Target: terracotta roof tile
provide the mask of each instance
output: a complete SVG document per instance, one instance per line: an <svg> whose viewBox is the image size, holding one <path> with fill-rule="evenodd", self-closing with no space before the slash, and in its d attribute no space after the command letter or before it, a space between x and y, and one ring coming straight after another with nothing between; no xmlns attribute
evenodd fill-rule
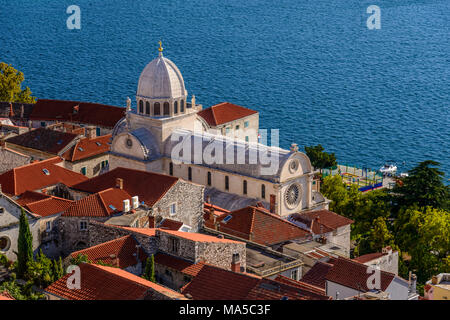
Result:
<svg viewBox="0 0 450 320"><path fill-rule="evenodd" d="M216 243L242 243L243 245L243 242L220 238L217 237L204 234L187 232L169 230L161 229L156 229L156 233L163 233L170 234L170 235L197 242Z"/></svg>
<svg viewBox="0 0 450 320"><path fill-rule="evenodd" d="M365 263L381 257L387 255L387 253L375 252L377 253L371 253L364 255L358 257L353 259L355 261L361 263Z"/></svg>
<svg viewBox="0 0 450 320"><path fill-rule="evenodd" d="M165 229L177 231L181 228L183 224L182 222L166 218L159 224L161 225L157 226L162 229Z"/></svg>
<svg viewBox="0 0 450 320"><path fill-rule="evenodd" d="M28 203L25 206L29 211L35 214L39 215L43 217L50 216L55 214L64 212L68 208L74 203L74 201L61 198L52 196L49 196L48 198Z"/></svg>
<svg viewBox="0 0 450 320"><path fill-rule="evenodd" d="M6 140L6 144L12 144L17 145L28 148L38 150L52 154L56 155L65 149L68 145L72 143L78 138L78 134L68 133L43 128L39 128L34 130L12 137Z"/></svg>
<svg viewBox="0 0 450 320"><path fill-rule="evenodd" d="M122 212L123 204L123 200L131 199L131 196L124 190L116 188L110 188L103 191L90 195L71 204L71 206L61 215L64 216L93 217L107 217L114 213Z"/></svg>
<svg viewBox="0 0 450 320"><path fill-rule="evenodd" d="M0 292L0 300L17 300L10 294L9 293L9 292L5 290L6 291Z"/></svg>
<svg viewBox="0 0 450 320"><path fill-rule="evenodd" d="M150 292L158 292L172 299L185 299L182 295L172 290L144 279L118 268L90 264L84 263L79 264L81 275L81 289L69 289L66 283L68 278L72 274L68 274L45 289L47 292L68 300L137 300L142 299L147 296Z"/></svg>
<svg viewBox="0 0 450 320"><path fill-rule="evenodd" d="M201 262L197 263L190 262L186 260L163 253L158 253L154 256L155 260L155 263L165 266L178 271L184 274L194 277L198 274L205 264L205 263Z"/></svg>
<svg viewBox="0 0 450 320"><path fill-rule="evenodd" d="M285 297L293 300L328 299L330 298L305 288L301 289L299 287L268 279L264 279L260 277L243 273L237 273L206 264L205 264L193 279L192 281L182 288L182 293L191 295L194 300L279 300Z"/></svg>
<svg viewBox="0 0 450 320"><path fill-rule="evenodd" d="M355 221L328 210L317 210L313 211L299 213L291 215L289 220L294 223L300 223L305 224L307 228L312 228L312 232L315 234L321 234L331 232L335 230L340 227L351 224Z"/></svg>
<svg viewBox="0 0 450 320"><path fill-rule="evenodd" d="M359 291L366 292L370 290L367 286L367 280L371 275L371 273L366 273L369 267L365 265L351 260L343 257L339 257L334 263L331 269L324 278L327 280ZM385 291L395 277L395 274L383 271L380 271L381 281L381 290Z"/></svg>
<svg viewBox="0 0 450 320"><path fill-rule="evenodd" d="M130 235L129 235L78 251L72 253L70 256L74 258L79 255L86 255L89 261L94 263L101 262L111 265L117 266L122 269L138 264L136 257L138 242ZM139 261L145 263L147 256L143 250L139 248Z"/></svg>
<svg viewBox="0 0 450 320"><path fill-rule="evenodd" d="M147 205L152 206L180 179L178 178L161 174L125 168L119 167L103 174L73 186L74 189L91 193L95 193L115 186L117 177L123 179L123 189L133 196L137 195L139 198L139 202L144 201Z"/></svg>
<svg viewBox="0 0 450 320"><path fill-rule="evenodd" d="M111 149L109 143L111 138L111 134L107 134L109 135L100 136L92 139L86 138L81 139L78 143L68 150L63 154L62 153L62 158L68 161L72 162L81 160L98 155L106 153Z"/></svg>
<svg viewBox="0 0 450 320"><path fill-rule="evenodd" d="M19 195L27 191L36 190L62 183L69 186L88 180L85 176L57 165L57 163L63 161L58 157L48 159L38 162L36 162L12 169L0 175L0 183L2 186L2 191L11 195ZM46 174L45 169L50 173Z"/></svg>
<svg viewBox="0 0 450 320"><path fill-rule="evenodd" d="M219 230L222 232L255 242L264 245L270 245L287 241L289 240L305 238L310 236L310 233L306 231L294 224L262 208L250 206L232 212L228 215L222 215L215 220L219 222ZM206 223L206 226L210 226L211 224ZM231 219L227 218L229 216L233 217Z"/></svg>
<svg viewBox="0 0 450 320"><path fill-rule="evenodd" d="M236 105L228 102L224 102L202 110L197 114L200 116L211 126L213 127L227 123L256 113L258 112L238 105Z"/></svg>
<svg viewBox="0 0 450 320"><path fill-rule="evenodd" d="M325 282L326 282L325 278L326 276L333 266L332 261L327 262L317 261L313 266L308 272L304 274L301 280L303 282L320 288L325 289Z"/></svg>
<svg viewBox="0 0 450 320"><path fill-rule="evenodd" d="M33 108L30 118L32 120L53 120L73 122L93 125L113 128L120 119L124 117L125 108L107 105L92 103L71 101L57 100L39 99ZM78 106L77 110L75 113L75 107Z"/></svg>

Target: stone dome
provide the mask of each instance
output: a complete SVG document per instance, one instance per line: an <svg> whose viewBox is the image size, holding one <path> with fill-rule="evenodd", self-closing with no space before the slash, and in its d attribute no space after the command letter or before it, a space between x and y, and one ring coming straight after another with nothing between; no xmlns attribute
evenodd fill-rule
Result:
<svg viewBox="0 0 450 320"><path fill-rule="evenodd" d="M184 81L180 71L172 61L163 56L162 52L160 52L158 57L150 62L143 70L140 76L137 91L137 97L152 99L173 99L186 98L187 94L184 84Z"/></svg>

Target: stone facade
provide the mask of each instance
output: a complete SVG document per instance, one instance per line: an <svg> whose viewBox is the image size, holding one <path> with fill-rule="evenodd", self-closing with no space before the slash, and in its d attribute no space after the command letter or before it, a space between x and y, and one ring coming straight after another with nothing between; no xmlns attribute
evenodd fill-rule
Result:
<svg viewBox="0 0 450 320"><path fill-rule="evenodd" d="M82 167L86 169L86 176L90 178L97 176L102 172L102 163L107 164L109 161L109 153L104 153L99 155L98 155L77 161L72 162L70 161L63 161L63 166L67 169L74 171L74 172L83 173Z"/></svg>
<svg viewBox="0 0 450 320"><path fill-rule="evenodd" d="M22 154L10 149L2 147L0 147L0 174L1 174L14 168L28 164L31 162L31 156L26 155Z"/></svg>

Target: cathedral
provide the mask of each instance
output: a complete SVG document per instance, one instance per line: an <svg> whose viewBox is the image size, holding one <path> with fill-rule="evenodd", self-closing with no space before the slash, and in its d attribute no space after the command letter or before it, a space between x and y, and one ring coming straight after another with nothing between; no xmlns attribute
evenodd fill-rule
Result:
<svg viewBox="0 0 450 320"><path fill-rule="evenodd" d="M112 133L112 141L110 157L110 170L119 167L124 167L172 175L197 184L205 186L205 200L228 210L235 210L250 205L262 206L274 213L284 217L307 210L328 209L328 201L318 192L313 189L313 170L309 158L294 144L287 150L260 142L259 119L256 111L229 103L223 103L204 109L196 102L194 94L188 103L188 95L181 72L173 62L165 57L160 42L159 55L146 66L140 76L136 94L137 106L135 110L131 109L131 99L127 101L126 115L115 126Z"/></svg>

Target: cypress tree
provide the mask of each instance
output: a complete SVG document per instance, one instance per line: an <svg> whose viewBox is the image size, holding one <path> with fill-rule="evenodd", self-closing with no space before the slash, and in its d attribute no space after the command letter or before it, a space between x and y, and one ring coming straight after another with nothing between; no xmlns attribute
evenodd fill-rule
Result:
<svg viewBox="0 0 450 320"><path fill-rule="evenodd" d="M156 282L155 275L154 259L154 255L150 255L152 256L149 258L147 258L146 263L145 269L143 277L144 278L152 282Z"/></svg>
<svg viewBox="0 0 450 320"><path fill-rule="evenodd" d="M27 264L29 261L33 261L33 251L32 244L33 240L28 221L24 210L22 209L20 220L19 228L18 247L18 252L16 253L18 258L17 274L21 278L24 276L27 270Z"/></svg>

